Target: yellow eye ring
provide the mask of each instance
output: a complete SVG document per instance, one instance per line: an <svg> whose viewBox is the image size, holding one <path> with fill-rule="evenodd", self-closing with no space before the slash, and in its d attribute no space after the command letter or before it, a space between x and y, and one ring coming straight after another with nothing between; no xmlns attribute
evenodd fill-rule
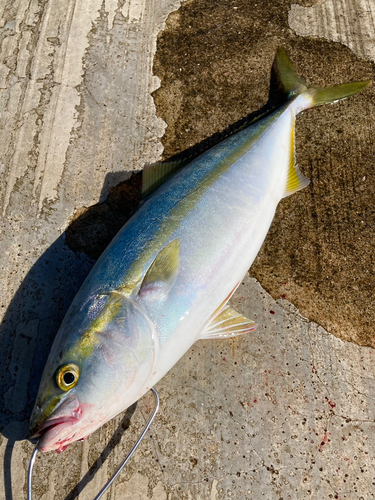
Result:
<svg viewBox="0 0 375 500"><path fill-rule="evenodd" d="M79 379L79 369L77 365L71 363L61 367L57 370L56 379L57 386L64 391L68 391L74 387L77 383Z"/></svg>

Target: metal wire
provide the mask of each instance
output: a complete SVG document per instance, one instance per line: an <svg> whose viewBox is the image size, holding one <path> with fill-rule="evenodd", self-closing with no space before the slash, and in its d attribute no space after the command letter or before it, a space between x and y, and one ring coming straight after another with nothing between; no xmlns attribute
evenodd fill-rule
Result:
<svg viewBox="0 0 375 500"><path fill-rule="evenodd" d="M100 491L97 496L95 496L94 500L98 500L109 488L125 466L133 455L143 439L154 419L159 408L159 396L157 390L151 387L150 391L154 394L155 400L155 407L153 412L149 420L135 444L130 452L118 468L117 470L105 485ZM28 472L27 496L27 500L32 500L32 472L37 452L38 452L38 443L37 443L32 454L29 465Z"/></svg>
<svg viewBox="0 0 375 500"><path fill-rule="evenodd" d="M150 426L154 419L159 408L159 396L157 391L153 388L149 389L153 392L155 399L155 408L149 420L140 436L137 441L128 455L124 460L117 470L113 475L94 499L94 500L98 500L109 488L125 466L132 456L136 450L143 439Z"/></svg>
<svg viewBox="0 0 375 500"><path fill-rule="evenodd" d="M37 452L38 452L38 443L37 443L32 454L29 465L28 471L28 475L27 494L27 500L31 500L32 496L32 472Z"/></svg>

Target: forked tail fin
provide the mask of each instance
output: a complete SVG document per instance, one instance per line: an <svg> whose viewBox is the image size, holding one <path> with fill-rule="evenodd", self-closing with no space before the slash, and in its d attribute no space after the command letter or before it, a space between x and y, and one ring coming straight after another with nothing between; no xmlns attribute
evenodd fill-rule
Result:
<svg viewBox="0 0 375 500"><path fill-rule="evenodd" d="M312 107L334 102L357 93L365 89L372 82L368 81L348 83L324 88L308 87L305 81L297 75L289 58L284 49L278 48L274 64L274 73L277 79L280 91L290 100L293 100L291 107L295 115L304 110ZM285 189L284 196L288 196L308 185L309 181L299 170L295 164L294 145L295 136L293 123L292 134L291 132L290 158L287 181Z"/></svg>
<svg viewBox="0 0 375 500"><path fill-rule="evenodd" d="M303 97L299 106L297 112L312 107L334 102L345 98L362 91L371 83L371 81L355 82L342 84L323 88L313 87L309 88L304 80L297 75L288 56L283 48L278 48L274 63L274 70L280 86L285 94L290 98L300 95Z"/></svg>

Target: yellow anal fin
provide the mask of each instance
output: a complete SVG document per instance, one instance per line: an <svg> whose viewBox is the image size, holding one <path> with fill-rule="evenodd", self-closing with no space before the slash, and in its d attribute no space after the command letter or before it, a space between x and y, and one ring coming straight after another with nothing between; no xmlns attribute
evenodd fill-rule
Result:
<svg viewBox="0 0 375 500"><path fill-rule="evenodd" d="M285 190L284 197L288 196L302 189L307 186L311 181L303 175L295 164L295 123L293 123L291 135L290 150L290 157L289 164L287 181Z"/></svg>
<svg viewBox="0 0 375 500"><path fill-rule="evenodd" d="M227 306L227 304L230 299L233 295L238 287L240 283L241 282L238 282L230 293L226 298L214 312L211 316L209 320L209 323L217 317Z"/></svg>
<svg viewBox="0 0 375 500"><path fill-rule="evenodd" d="M255 322L245 317L236 311L231 306L226 306L219 315L212 319L199 337L199 339L208 339L229 338L248 333L254 330L257 326Z"/></svg>

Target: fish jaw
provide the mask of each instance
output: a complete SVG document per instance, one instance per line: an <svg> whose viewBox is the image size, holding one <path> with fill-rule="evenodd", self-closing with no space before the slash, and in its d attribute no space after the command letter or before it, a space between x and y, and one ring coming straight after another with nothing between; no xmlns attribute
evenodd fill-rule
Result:
<svg viewBox="0 0 375 500"><path fill-rule="evenodd" d="M55 450L59 453L65 450L68 445L74 440L76 434L74 426L77 422L67 417L66 419L58 419L45 422L46 426L39 431L42 433L38 445L38 449L43 452Z"/></svg>
<svg viewBox="0 0 375 500"><path fill-rule="evenodd" d="M91 406L86 403L81 404L73 394L61 402L55 411L49 416L36 426L34 422L40 422L43 414L43 408L39 411L34 412L31 419L30 432L32 438L39 438L38 449L44 452L54 450L61 452L72 442L85 438L99 426L94 424L95 429L92 429L93 422L88 419L87 411Z"/></svg>
<svg viewBox="0 0 375 500"><path fill-rule="evenodd" d="M60 420L59 423L55 423L53 419L48 423L52 424L46 428L42 435L38 444L38 449L42 452L46 452L55 450L58 454L66 449L68 445L76 441L84 440L103 423L97 423L87 422L86 426L83 420L79 421L67 417L65 420Z"/></svg>

